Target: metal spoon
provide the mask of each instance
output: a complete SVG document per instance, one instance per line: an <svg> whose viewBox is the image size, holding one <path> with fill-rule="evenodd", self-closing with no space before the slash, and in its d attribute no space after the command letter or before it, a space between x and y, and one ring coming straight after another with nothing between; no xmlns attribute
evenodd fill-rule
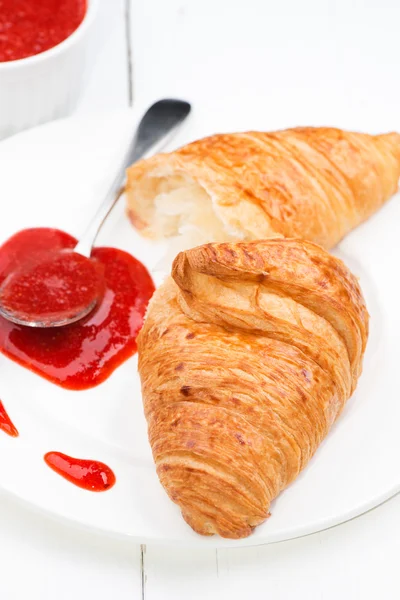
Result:
<svg viewBox="0 0 400 600"><path fill-rule="evenodd" d="M98 276L98 265L90 258L93 245L104 222L122 193L126 168L134 162L156 152L162 148L189 114L191 109L190 104L184 101L172 99L165 99L157 102L151 106L141 119L131 143L122 161L117 174L103 201L74 250L55 252L42 264L21 268L7 277L0 288L0 315L9 321L26 326L47 328L63 326L78 321L90 313L98 302L101 288L93 284L93 292L89 299L85 298L84 305L79 301L73 278L76 263L84 279L87 271L87 280L95 281ZM51 273L44 284L50 299L65 292L78 300L68 311L54 311L41 314L35 309L27 310L18 304L14 290L26 289L29 295L29 283L33 268L37 270L34 275ZM63 261L72 259L72 264L63 269ZM52 289L53 281L56 287Z"/></svg>

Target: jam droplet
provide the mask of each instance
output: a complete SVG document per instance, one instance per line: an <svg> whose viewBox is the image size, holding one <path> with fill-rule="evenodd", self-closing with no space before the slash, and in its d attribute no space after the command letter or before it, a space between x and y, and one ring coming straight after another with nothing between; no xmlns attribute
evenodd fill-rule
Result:
<svg viewBox="0 0 400 600"><path fill-rule="evenodd" d="M89 491L98 492L106 491L112 487L116 481L115 473L104 463L92 460L74 458L59 452L48 452L44 457L46 464L53 470L67 480L77 486Z"/></svg>
<svg viewBox="0 0 400 600"><path fill-rule="evenodd" d="M12 437L18 437L19 433L17 429L14 425L9 416L2 402L0 400L0 429L7 434Z"/></svg>

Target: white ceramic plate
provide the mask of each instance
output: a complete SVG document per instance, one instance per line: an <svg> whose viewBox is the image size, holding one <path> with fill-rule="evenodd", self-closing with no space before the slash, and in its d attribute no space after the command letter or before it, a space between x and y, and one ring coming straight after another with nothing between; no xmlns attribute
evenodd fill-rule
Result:
<svg viewBox="0 0 400 600"><path fill-rule="evenodd" d="M18 440L0 433L0 488L55 517L106 533L130 537L136 541L218 546L261 544L296 537L338 524L375 506L400 490L400 403L397 378L400 326L398 259L400 255L400 205L396 196L384 209L342 243L337 252L360 278L371 316L371 333L362 376L356 393L349 402L342 416L305 471L273 504L271 518L248 539L234 542L197 536L182 520L178 509L167 497L157 479L146 434L146 424L143 416L136 356L127 361L103 384L89 391L73 392L61 389L0 355L0 396L20 432ZM136 119L132 112L112 116L60 121L16 136L0 144L0 197L1 201L0 242L18 230L32 225L57 227L79 236L113 173ZM58 476L45 465L42 455L51 450L58 450L77 457L100 460L111 466L117 477L116 486L104 494L94 494L78 488ZM139 257L151 270L163 249L139 238L127 222L121 202L102 233L98 243L120 247ZM201 123L201 114L197 113L174 141L178 145L209 132Z"/></svg>

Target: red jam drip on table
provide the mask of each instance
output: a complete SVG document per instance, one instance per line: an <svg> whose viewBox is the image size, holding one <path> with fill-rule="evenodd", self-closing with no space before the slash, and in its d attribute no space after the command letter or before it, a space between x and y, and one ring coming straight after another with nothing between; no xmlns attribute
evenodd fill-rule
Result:
<svg viewBox="0 0 400 600"><path fill-rule="evenodd" d="M0 5L0 62L17 60L41 53L59 44L71 35L81 23L85 15L87 7L87 0L1 0Z"/></svg>
<svg viewBox="0 0 400 600"><path fill-rule="evenodd" d="M59 452L49 452L44 457L46 464L53 470L64 478L77 486L90 491L97 492L107 491L116 483L116 477L112 470L102 462L73 458Z"/></svg>
<svg viewBox="0 0 400 600"><path fill-rule="evenodd" d="M7 278L2 287L0 295L2 305L5 310L24 323L35 322L45 323L47 322L75 320L77 316L88 313L88 308L93 307L101 300L104 292L104 268L102 264L69 250L63 250L59 253L45 254L44 258L37 256L37 261L33 262L31 258L16 271Z"/></svg>
<svg viewBox="0 0 400 600"><path fill-rule="evenodd" d="M2 402L0 400L0 429L7 434L12 437L18 437L19 433L8 415Z"/></svg>
<svg viewBox="0 0 400 600"><path fill-rule="evenodd" d="M112 248L95 248L91 256L104 267L105 288L103 298L94 311L82 320L67 326L48 329L31 328L14 324L0 317L0 350L8 357L52 382L70 390L81 390L93 387L101 383L122 363L136 351L136 337L142 325L147 305L154 291L154 285L146 268L137 260L125 252ZM28 260L34 261L52 252L75 247L77 240L68 234L54 229L40 228L21 231L9 239L0 249L0 286L7 276Z"/></svg>

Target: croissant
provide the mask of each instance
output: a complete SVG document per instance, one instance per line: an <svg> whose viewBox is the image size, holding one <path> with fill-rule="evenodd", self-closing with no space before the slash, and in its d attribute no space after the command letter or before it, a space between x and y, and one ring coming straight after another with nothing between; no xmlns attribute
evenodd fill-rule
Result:
<svg viewBox="0 0 400 600"><path fill-rule="evenodd" d="M180 249L211 241L252 240L275 236L300 237L312 241L328 249L337 244L343 236L370 216L396 191L400 172L400 135L396 133L377 135L347 132L339 129L303 127L270 133L253 132L218 135L199 140L169 154L161 154L135 164L127 170L127 211L133 224L142 234L155 238L177 236L186 237L188 241L180 240L176 246Z"/></svg>
<svg viewBox="0 0 400 600"><path fill-rule="evenodd" d="M172 275L156 292L150 303L147 318L138 339L139 367L149 438L159 478L169 496L181 509L183 517L196 532L205 535L217 534L229 538L245 537L269 516L269 504L305 467L356 387L368 335L368 315L360 288L356 279L342 262L311 242L297 239L271 238L265 241L209 244L180 253L174 261Z"/></svg>

